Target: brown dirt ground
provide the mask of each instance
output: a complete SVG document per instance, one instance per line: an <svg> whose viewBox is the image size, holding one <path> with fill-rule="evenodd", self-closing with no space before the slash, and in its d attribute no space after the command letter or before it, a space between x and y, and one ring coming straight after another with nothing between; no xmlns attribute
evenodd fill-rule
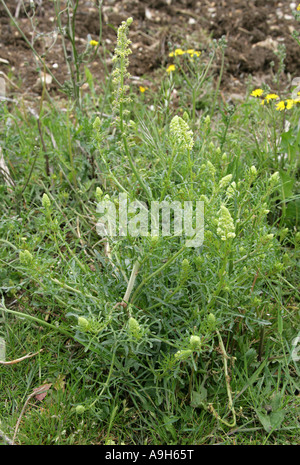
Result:
<svg viewBox="0 0 300 465"><path fill-rule="evenodd" d="M298 2L270 0L224 0L218 1L200 0L148 0L144 1L130 0L120 1L104 0L102 11L102 39L98 54L102 52L102 44L107 49L106 62L109 69L111 65L111 57L116 41L116 29L122 20L132 16L134 21L130 29L133 53L130 58L130 73L137 77L157 75L169 62L168 53L170 47L185 47L205 50L211 38L218 39L225 35L228 45L226 51L226 68L222 84L223 89L234 94L242 93L247 77L251 74L256 85L270 81L272 73L271 62L275 62L275 70L278 60L275 51L279 44L285 44L287 53L284 80L290 76L300 76L299 46L291 36L292 31L300 28L291 12L296 9ZM4 6L0 2L0 75L6 79L7 95L17 92L24 94L33 99L41 93L38 76L37 63L30 48L20 33L14 26L5 11ZM29 41L33 41L35 48L40 55L44 54L45 61L56 78L62 83L69 78L60 38L53 44L57 29L53 1L35 0L36 7L35 16L31 19L25 14L22 3L30 13L29 1L7 0L6 4L14 16L17 15L19 24ZM84 50L90 38L97 40L99 36L100 24L96 1L80 1L76 17L76 45L79 52ZM88 67L97 81L104 78L104 65L96 54L92 51ZM49 85L50 92L57 93L58 87L54 80ZM72 57L71 45L67 41L67 53ZM63 12L61 20L66 21L66 16ZM216 63L216 70L220 64Z"/></svg>

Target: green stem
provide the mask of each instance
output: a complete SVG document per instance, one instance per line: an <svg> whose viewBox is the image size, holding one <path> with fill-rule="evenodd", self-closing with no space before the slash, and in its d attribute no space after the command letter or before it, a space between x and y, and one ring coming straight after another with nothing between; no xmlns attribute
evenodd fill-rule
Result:
<svg viewBox="0 0 300 465"><path fill-rule="evenodd" d="M0 303L0 309L6 313L9 313L21 318L24 318L28 320L32 321L61 333L69 337L73 338L73 335L69 332L67 330L63 329L58 326L53 325L45 321L38 318L25 313L20 312L8 309L7 309L3 303Z"/></svg>
<svg viewBox="0 0 300 465"><path fill-rule="evenodd" d="M132 290L134 286L135 281L139 271L141 264L139 260L137 260L134 264L131 274L128 284L125 294L123 298L123 302L128 303Z"/></svg>
<svg viewBox="0 0 300 465"><path fill-rule="evenodd" d="M164 197L166 191L168 187L169 182L172 170L173 165L175 158L176 152L175 148L173 148L171 157L168 170L166 179L165 181L163 190L161 196L160 201L162 201Z"/></svg>
<svg viewBox="0 0 300 465"><path fill-rule="evenodd" d="M193 165L192 163L190 150L188 150L188 161L190 174L191 190L190 192L193 193Z"/></svg>
<svg viewBox="0 0 300 465"><path fill-rule="evenodd" d="M215 303L216 299L221 291L223 286L224 280L224 276L226 268L228 261L228 256L230 252L230 249L228 245L228 241L226 241L225 246L225 250L223 262L219 275L219 281L218 286L209 304L208 305L208 309L210 309L213 305Z"/></svg>
<svg viewBox="0 0 300 465"><path fill-rule="evenodd" d="M225 56L225 52L226 51L222 50L221 67L216 89L213 102L211 109L210 116L212 117L214 113L216 102L219 91L220 86L223 74L224 68Z"/></svg>
<svg viewBox="0 0 300 465"><path fill-rule="evenodd" d="M70 127L69 108L68 106L67 117L67 135L68 149L70 161L72 172L72 177L75 189L77 189L77 185L76 174L74 164L74 159L72 149Z"/></svg>
<svg viewBox="0 0 300 465"><path fill-rule="evenodd" d="M20 250L15 246L15 245L8 241L0 238L0 242L4 243L4 244L8 245L14 249L16 251Z"/></svg>
<svg viewBox="0 0 300 465"><path fill-rule="evenodd" d="M232 424L221 418L212 405L213 404L209 404L208 409L217 419L227 426L231 428L235 427L236 425L236 415L235 410L233 405L231 389L230 384L230 378L228 372L227 360L228 358L223 342L222 338L218 330L216 330L217 335L219 340L220 348L222 353L224 368L226 386L229 403L228 405L230 410L231 411L233 416L233 419Z"/></svg>

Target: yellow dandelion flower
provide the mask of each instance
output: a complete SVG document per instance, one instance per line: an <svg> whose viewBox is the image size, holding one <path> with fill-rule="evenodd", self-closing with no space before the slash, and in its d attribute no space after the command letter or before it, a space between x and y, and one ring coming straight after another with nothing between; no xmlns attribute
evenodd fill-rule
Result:
<svg viewBox="0 0 300 465"><path fill-rule="evenodd" d="M180 56L185 54L185 52L180 48L178 49L176 49L175 52L175 56Z"/></svg>
<svg viewBox="0 0 300 465"><path fill-rule="evenodd" d="M202 54L201 53L200 51L197 51L193 49L190 49L185 52L188 53L192 58L194 55L198 57Z"/></svg>
<svg viewBox="0 0 300 465"><path fill-rule="evenodd" d="M279 101L281 102L277 103L276 108L277 111L283 111L285 108L285 102L283 101Z"/></svg>
<svg viewBox="0 0 300 465"><path fill-rule="evenodd" d="M296 95L299 95L300 97L300 91L296 93L298 94Z"/></svg>
<svg viewBox="0 0 300 465"><path fill-rule="evenodd" d="M180 48L176 48L174 52L170 52L169 55L169 57L180 56L181 56L187 53L188 52L186 52Z"/></svg>
<svg viewBox="0 0 300 465"><path fill-rule="evenodd" d="M274 100L279 99L279 96L276 94L267 94L265 98L262 100L261 104L263 105L266 104L264 103L269 104L270 100Z"/></svg>
<svg viewBox="0 0 300 465"><path fill-rule="evenodd" d="M294 100L292 99L287 99L286 102L286 109L288 109L288 110L292 108L294 105Z"/></svg>
<svg viewBox="0 0 300 465"><path fill-rule="evenodd" d="M297 7L297 11L300 11L300 3Z"/></svg>
<svg viewBox="0 0 300 465"><path fill-rule="evenodd" d="M277 94L271 93L272 94L267 94L266 97L267 100L270 100L275 99L273 100L279 99L279 96Z"/></svg>
<svg viewBox="0 0 300 465"><path fill-rule="evenodd" d="M280 101L276 106L276 110L281 111L286 110L284 109L290 110L294 105L296 103L295 100L291 99L288 99L284 101Z"/></svg>
<svg viewBox="0 0 300 465"><path fill-rule="evenodd" d="M252 91L250 95L254 97L259 97L263 95L263 90L259 88L260 89L256 89Z"/></svg>
<svg viewBox="0 0 300 465"><path fill-rule="evenodd" d="M99 42L95 40L92 40L88 43L93 46L97 46L99 43Z"/></svg>
<svg viewBox="0 0 300 465"><path fill-rule="evenodd" d="M168 66L166 70L169 74L174 71L175 71L176 68L175 65L172 64Z"/></svg>
<svg viewBox="0 0 300 465"><path fill-rule="evenodd" d="M144 93L148 88L147 87L139 86L139 89L141 93Z"/></svg>

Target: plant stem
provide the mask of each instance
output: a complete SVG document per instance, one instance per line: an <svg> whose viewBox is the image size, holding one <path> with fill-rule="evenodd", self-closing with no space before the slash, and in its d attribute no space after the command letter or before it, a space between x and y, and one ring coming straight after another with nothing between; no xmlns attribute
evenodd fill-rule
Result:
<svg viewBox="0 0 300 465"><path fill-rule="evenodd" d="M231 428L235 427L236 425L236 415L235 410L233 405L231 389L230 384L230 378L228 372L227 360L228 358L223 342L222 338L218 330L216 330L223 359L225 378L227 393L229 402L228 406L233 415L233 419L232 423L230 423L225 420L221 418L214 408L212 404L208 404L208 411L214 415L217 419L227 426Z"/></svg>
<svg viewBox="0 0 300 465"><path fill-rule="evenodd" d="M220 86L223 75L225 58L225 52L222 48L221 66L219 77L217 84L213 102L212 105L210 115L212 117L214 113L216 102L219 91Z"/></svg>
<svg viewBox="0 0 300 465"><path fill-rule="evenodd" d="M73 338L73 335L68 331L57 326L51 324L45 321L38 318L25 313L20 312L8 309L7 309L3 303L0 303L0 309L6 313L9 313L21 318L36 322L37 323L44 326L61 333L68 337L69 337Z"/></svg>
<svg viewBox="0 0 300 465"><path fill-rule="evenodd" d="M176 156L176 152L175 148L173 148L171 157L168 170L166 179L164 183L164 187L160 198L160 202L163 200L165 193L168 187L169 182L171 174L174 161Z"/></svg>
<svg viewBox="0 0 300 465"><path fill-rule="evenodd" d="M130 278L128 284L125 294L123 298L123 302L128 303L134 284L140 268L141 264L139 260L137 260L134 264Z"/></svg>

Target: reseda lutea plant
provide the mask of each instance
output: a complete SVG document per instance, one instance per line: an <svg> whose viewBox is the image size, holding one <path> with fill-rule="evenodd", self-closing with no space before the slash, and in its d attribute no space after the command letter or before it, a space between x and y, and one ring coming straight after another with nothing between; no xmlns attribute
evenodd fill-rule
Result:
<svg viewBox="0 0 300 465"><path fill-rule="evenodd" d="M158 199L162 202L166 197L182 201L199 199L205 203L205 240L201 249L189 249L176 237L164 239L156 235L148 238L106 238L110 244L110 260L126 274L126 261L134 262L124 297L115 309L123 309L124 315L128 317L128 333L132 339L130 346L136 357L140 358L143 350L155 357L155 341L160 341L160 348L164 355L157 358L158 369L148 366L155 379L163 380L171 371L183 386L185 376L189 379L189 397L193 397L193 385L196 381L199 371L204 370L210 360L212 347L218 342L221 350L227 395L234 425L236 420L228 374L227 354L215 319L234 321L239 308L245 307L247 314L244 324L252 330L253 324L260 326L268 325L263 309L265 305L263 288L273 267L278 269L277 256L279 244L267 221L268 207L272 193L278 188L280 180L277 172L268 178L260 177L255 166L246 167L242 164L235 169L239 176L227 172L228 155L215 146L209 129L210 118L206 117L203 126L211 141L201 140L195 143L195 137L188 124L189 118L187 113L183 118L175 115L169 123L169 131L164 127L171 155L157 167L160 186L153 194L137 169L132 154L136 148L130 137L131 128L137 128L137 123L129 120L129 114L125 106L130 103L125 85L129 53L129 42L127 37L130 20L121 25L118 34L118 45L115 55L115 61L118 65L114 72L115 96L114 107L120 135L120 146L124 162L128 161L146 200ZM109 159L103 149L106 140L101 133L102 122L96 117L94 127L100 155L110 177L112 185L124 192L129 192L109 166ZM210 402L200 403L219 420L223 421ZM176 321L177 336L170 329ZM197 150L202 155L198 158L192 155ZM116 192L114 187L110 194L116 199ZM101 191L100 200L109 195ZM147 151L147 145L138 149ZM193 310L186 304L190 300ZM127 246L132 250L128 257ZM177 173L183 173L181 180ZM181 254L186 257L179 261ZM172 347L177 349L172 354ZM161 256L165 263L161 264ZM247 289L252 291L247 295Z"/></svg>
<svg viewBox="0 0 300 465"><path fill-rule="evenodd" d="M190 345L180 337L175 344L178 349L170 359L157 359L165 376L169 369L182 381L183 373L190 365L191 383L201 361L195 352L200 351L204 367L208 340L214 346L214 337L205 335L206 311L215 322L216 315L222 319L235 321L237 309L245 307L248 315L243 323L252 330L252 325L270 325L265 319L263 289L274 269L280 270L277 259L280 246L267 220L271 195L278 189L280 183L279 174L275 173L268 178L261 176L256 167L236 162L236 174L228 173L228 155L212 143L212 136L209 132L210 118L206 116L203 126L211 141L205 140L195 141L195 136L188 125L189 117L186 113L183 119L175 114L165 131L170 154L157 168L156 179L159 178L160 190L156 185L155 194L151 191L136 166L132 154L137 148L130 138L130 129L139 125L129 119L129 114L125 107L131 100L125 96L129 89L124 84L127 73L129 51L128 30L130 20L121 25L118 34L118 45L115 55L115 61L118 65L114 72L115 96L114 106L121 138L120 145L124 163L128 161L146 200L156 199L156 194L161 202L166 198L192 200L199 199L205 203L205 240L203 246L197 250L187 248L176 236L166 240L160 237L116 239L109 237L112 262L117 262L126 269L126 260L135 260L124 297L118 304L125 309L131 304L129 313L130 333L138 336L140 325L138 315L145 313L154 326L158 324L156 311L160 316L160 335L152 333L153 337L170 347L175 345L169 328L170 322L180 321L179 334L196 332L190 336ZM109 166L109 159L102 149L106 139L101 134L102 122L96 117L94 128L101 158L110 175L111 183L123 192L129 193ZM199 309L186 314L184 309L186 301L193 301L192 305ZM230 385L226 385L229 405L233 407ZM216 339L222 348L221 332L215 332ZM226 353L221 349L224 359L224 369L227 374ZM213 407L206 408L220 420ZM192 155L197 150L202 155L198 158ZM129 256L125 252L128 245L132 251ZM179 265L180 254L186 256ZM111 194L116 199L116 192L114 187ZM157 257L165 257L162 265ZM148 150L146 144L138 150ZM172 339L160 336L165 333ZM184 318L179 317L180 311L184 314ZM177 273L180 277L179 282L175 277ZM235 422L235 414L233 409L233 423ZM183 372L181 365L185 361ZM252 291L247 295L247 289Z"/></svg>
<svg viewBox="0 0 300 465"><path fill-rule="evenodd" d="M287 231L269 220L281 182L280 174L261 167L258 161L244 155L243 138L240 138L240 152L231 149L223 132L213 129L219 123L207 115L198 115L192 102L179 116L175 112L165 119L153 113L152 126L138 118L139 101L132 105L133 96L127 84L130 47L129 35L130 19L120 25L114 58L112 112L113 116L109 124L98 116L93 119L93 135L97 161L101 175L90 197L86 196L78 176L80 190L72 189L72 195L81 200L61 208L55 186L40 197L40 205L33 210L34 236L7 246L12 246L14 256L11 266L25 280L22 317L32 319L30 301L41 303L49 310L50 322L34 316L34 321L77 341L85 350L84 369L95 370L88 378L89 394L74 410L79 415L90 413L99 420L111 422L112 412L108 406L118 398L124 405L136 406L144 411L179 419L184 409L211 418L231 428L241 419L239 415L242 397L237 394L237 385L245 370L252 371L254 365L247 365L247 352L250 345L254 360L264 354L264 341L276 339L278 315L284 317L286 309L280 291L282 276L289 268L289 260L282 260L282 249ZM132 230L141 232L143 215L151 210L154 202L159 205L159 219L164 217L163 205L173 203L184 212L185 205L195 206L197 201L204 203L204 241L195 245L188 241L197 231L194 211L191 231L186 231L188 223L181 214L181 230L175 210L168 210L169 234L163 235L163 228L152 229L150 221L142 234L131 234ZM128 199L127 222L136 228L127 228L125 233L110 234L110 228L102 238L96 233L105 213L97 207L104 202L117 212L122 211L122 195ZM90 209L80 210L82 203ZM117 226L125 219L118 217ZM198 122L194 124L193 113Z"/></svg>

